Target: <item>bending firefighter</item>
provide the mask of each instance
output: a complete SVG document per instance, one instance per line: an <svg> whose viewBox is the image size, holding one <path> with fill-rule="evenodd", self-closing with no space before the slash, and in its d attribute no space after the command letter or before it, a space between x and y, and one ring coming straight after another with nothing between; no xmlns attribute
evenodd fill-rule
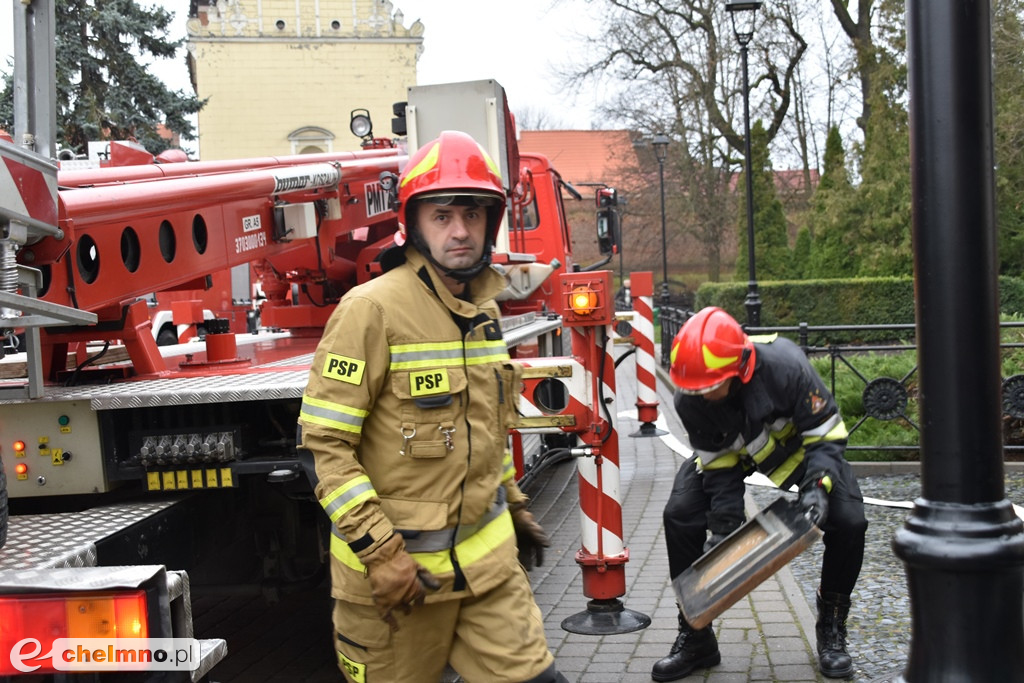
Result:
<svg viewBox="0 0 1024 683"><path fill-rule="evenodd" d="M703 309L685 323L672 342L670 375L677 388L674 403L695 454L680 467L663 514L671 577L677 577L704 553L744 523L744 477L759 470L783 490L799 487L799 504L823 533L824 550L817 600L818 615L816 633L819 668L826 677L845 678L854 671L846 643L846 623L851 603L850 597L862 565L867 524L859 485L844 456L847 432L834 399L799 347L787 339L774 337L752 341L736 321L721 308ZM657 682L681 679L696 669L717 665L721 658L711 624L700 630L692 629L680 611L678 636L668 655L654 664L652 676Z"/></svg>
<svg viewBox="0 0 1024 683"><path fill-rule="evenodd" d="M519 370L509 359L494 298L504 287L504 278L489 265L491 252L507 201L497 166L469 135L448 130L413 154L397 183L401 246L385 252L383 275L346 293L328 322L314 357L300 417L303 444L315 457L318 497L333 522L330 550L338 665L349 680L361 682L438 681L448 663L468 682L563 682L547 646L542 619L522 563L539 564L548 539L527 510L507 447L507 423L515 415Z"/></svg>

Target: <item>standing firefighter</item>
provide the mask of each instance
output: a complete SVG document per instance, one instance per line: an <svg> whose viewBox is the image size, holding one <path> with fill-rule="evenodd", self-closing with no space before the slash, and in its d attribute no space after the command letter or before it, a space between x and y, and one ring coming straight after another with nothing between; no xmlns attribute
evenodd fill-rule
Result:
<svg viewBox="0 0 1024 683"><path fill-rule="evenodd" d="M663 514L671 575L674 579L710 548L743 523L744 478L757 469L785 491L798 484L800 505L823 531L824 552L817 598L818 616L816 631L820 670L826 677L841 678L851 675L854 666L846 648L846 625L851 595L862 564L867 523L858 483L844 456L847 432L832 395L797 345L782 337L753 342L735 320L720 308L705 308L685 323L672 342L670 376L678 388L674 404L696 455L680 467ZM680 679L696 669L717 665L721 658L711 625L695 631L679 613L679 633L669 655L655 663L651 676L659 682Z"/></svg>
<svg viewBox="0 0 1024 683"><path fill-rule="evenodd" d="M515 483L513 463L507 449L507 428L518 398L518 374L508 355L494 298L504 287L504 278L490 266L490 255L506 206L498 167L469 135L448 130L413 154L398 182L399 219L404 245L385 254L383 276L348 291L331 317L314 358L300 416L304 446L314 453L318 482L317 495L334 524L331 544L335 642L340 669L352 681L437 681L449 662L466 681L563 682L547 646L541 616L521 561L540 564L547 537L526 508L526 498Z"/></svg>

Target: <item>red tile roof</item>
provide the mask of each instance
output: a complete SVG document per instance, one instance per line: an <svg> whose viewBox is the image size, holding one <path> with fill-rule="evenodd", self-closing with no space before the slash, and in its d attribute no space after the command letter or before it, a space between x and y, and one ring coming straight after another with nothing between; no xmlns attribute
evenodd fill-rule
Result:
<svg viewBox="0 0 1024 683"><path fill-rule="evenodd" d="M803 170L773 170L776 193L784 197L789 197L807 192L807 187ZM820 181L820 175L818 169L811 169L808 174L811 194ZM730 189L735 192L743 192L739 187L742 177L741 172L735 172L730 179Z"/></svg>
<svg viewBox="0 0 1024 683"><path fill-rule="evenodd" d="M519 149L523 152L544 153L565 180L572 184L593 183L606 183L610 185L619 185L624 177L634 173L638 163L632 140L628 130L546 130L542 131L522 131L519 135Z"/></svg>
<svg viewBox="0 0 1024 683"><path fill-rule="evenodd" d="M567 182L574 184L603 183L624 188L638 177L637 171L642 168L637 156L632 138L628 130L544 130L540 131L522 131L519 135L519 147L520 151L544 154ZM776 189L781 195L789 196L806 191L804 172L797 170L774 171ZM817 169L811 169L809 178L812 189L818 185L819 175ZM735 192L741 175L737 172L733 174L729 184Z"/></svg>

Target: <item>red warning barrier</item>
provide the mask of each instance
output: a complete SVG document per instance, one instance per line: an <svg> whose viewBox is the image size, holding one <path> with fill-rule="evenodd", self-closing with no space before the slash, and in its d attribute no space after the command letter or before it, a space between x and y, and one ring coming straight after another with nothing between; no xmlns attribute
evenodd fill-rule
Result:
<svg viewBox="0 0 1024 683"><path fill-rule="evenodd" d="M562 622L563 629L571 632L591 634L624 633L644 628L651 623L648 616L624 608L619 598L625 594L625 565L630 557L623 536L618 436L615 423L616 407L615 362L609 349L614 319L610 271L563 273L561 281L567 307L562 319L571 332L572 354L581 360L592 399L589 424L579 432L580 447L576 449L580 506L581 546L575 558L582 571L584 595L590 599L586 611L569 617Z"/></svg>
<svg viewBox="0 0 1024 683"><path fill-rule="evenodd" d="M658 436L667 433L654 425L658 417L659 402L657 398L654 350L653 296L653 274L649 272L631 273L632 299L634 314L632 323L634 344L636 351L636 363L638 384L636 405L641 428L629 436L638 437Z"/></svg>

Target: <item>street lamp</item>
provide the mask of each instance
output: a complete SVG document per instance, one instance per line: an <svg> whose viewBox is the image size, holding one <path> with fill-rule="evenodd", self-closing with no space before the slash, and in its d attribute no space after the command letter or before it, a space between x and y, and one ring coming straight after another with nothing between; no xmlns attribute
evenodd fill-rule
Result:
<svg viewBox="0 0 1024 683"><path fill-rule="evenodd" d="M661 234L663 265L663 279L661 293L661 302L663 307L669 303L669 287L667 279L667 255L666 222L665 190L664 179L664 163L667 156L667 150L670 140L665 134L659 133L653 137L652 143L659 166L660 190L661 224Z"/></svg>
<svg viewBox="0 0 1024 683"><path fill-rule="evenodd" d="M729 14L735 37L741 48L744 113L745 147L745 177L748 254L748 292L745 301L748 326L756 327L760 326L761 303L756 279L754 237L752 184L748 67L748 45L754 35L754 25L757 11L763 3L759 0L726 0L726 10Z"/></svg>

